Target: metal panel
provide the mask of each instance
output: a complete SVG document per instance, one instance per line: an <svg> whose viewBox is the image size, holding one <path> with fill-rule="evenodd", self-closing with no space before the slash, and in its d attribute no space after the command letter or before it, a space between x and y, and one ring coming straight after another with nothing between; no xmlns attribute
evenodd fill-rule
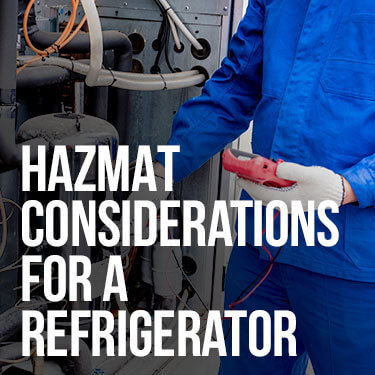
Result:
<svg viewBox="0 0 375 375"><path fill-rule="evenodd" d="M199 95L202 90L199 88L196 87L188 89L149 93L150 92L129 92L130 99L128 123L123 125L128 129L129 138L128 139L130 145L148 144L153 145L153 151L156 151L156 145L166 143L169 137L174 116L181 105L191 97ZM145 40L146 44L144 51L138 55L133 56L144 66L145 73L149 73L153 65L157 52L153 50L151 46L157 35L160 25L160 21L155 22L148 20L137 20L137 22L116 18L102 18L102 24L104 29L116 29L128 35L134 33L142 35ZM197 60L191 54L189 43L185 38L180 37L185 46L184 52L180 54L174 52L172 40L169 47L171 64L176 68L183 70L189 70L196 66L202 66L211 73L216 70L220 60L218 52L214 47L209 58L203 61ZM217 26L198 25L191 30L201 37L209 40L212 46L220 45L220 34L221 28ZM163 55L161 63L161 68L162 72L169 72ZM136 157L136 150L132 149L132 156Z"/></svg>
<svg viewBox="0 0 375 375"><path fill-rule="evenodd" d="M129 92L129 112L126 127L128 135L128 144L132 146L131 153L134 159L137 146L144 144L151 145L154 153L157 145L166 144L169 138L173 119L180 106L191 97L199 95L201 88L194 87L189 89L150 93L134 92ZM159 11L147 12L136 11L134 20L128 18L128 13L125 19L120 19L120 9L116 18L108 17L102 17L102 24L104 29L116 29L127 34L138 33L142 35L146 42L146 47L142 53L134 57L144 65L145 72L149 72L153 64L157 52L152 49L152 43L156 38L161 22L161 17ZM169 47L171 64L183 70L188 70L198 65L202 66L211 73L215 71L219 65L221 58L220 54L221 48L213 48L221 45L222 39L221 16L220 22L216 22L212 25L203 24L190 25L190 30L196 35L209 41L212 47L211 55L204 61L197 60L191 54L189 42L181 35L181 39L186 48L182 54L174 53L172 40ZM218 195L218 163L218 159L214 159L206 164L198 171L177 186L176 199L191 199L200 200L205 203L208 213L212 212L212 206ZM193 277L193 281L199 286L200 292L208 305L211 301L214 248L200 249L195 246L184 250L184 254L193 256L199 265L198 272ZM198 301L193 301L192 307L202 311L202 306ZM163 58L161 68L163 72L169 72ZM207 15L204 20L216 18ZM190 18L195 20L196 15L190 14ZM105 13L101 7L101 14ZM146 15L151 18L145 20Z"/></svg>
<svg viewBox="0 0 375 375"><path fill-rule="evenodd" d="M170 0L169 2L172 8L177 12L181 12L203 14L224 15L228 15L230 7L230 0L200 1L202 0L189 0L185 1L177 0ZM127 9L150 10L156 10L157 6L153 0L126 0L122 1L118 0L97 0L97 5L105 7L114 7Z"/></svg>
<svg viewBox="0 0 375 375"><path fill-rule="evenodd" d="M230 0L218 0L212 1L190 0L186 1L176 0L170 0L169 2L172 7L177 13L186 14L203 14L223 16L228 16L230 11ZM98 7L102 7L117 8L119 11L124 10L157 11L159 9L153 0L97 0L96 3ZM59 0L40 0L35 3L38 15L40 11L44 14L43 8L46 4L50 10L50 8L55 8L59 10L64 9L68 9L71 4L71 1Z"/></svg>
<svg viewBox="0 0 375 375"><path fill-rule="evenodd" d="M98 7L98 10L101 17L122 18L122 19L135 20L160 21L161 17L160 12L158 9L151 10L127 9L111 7L105 6L107 7ZM218 15L203 14L193 13L184 13L179 15L183 22L188 25L192 24L195 25L205 25L220 26L222 21L222 17Z"/></svg>

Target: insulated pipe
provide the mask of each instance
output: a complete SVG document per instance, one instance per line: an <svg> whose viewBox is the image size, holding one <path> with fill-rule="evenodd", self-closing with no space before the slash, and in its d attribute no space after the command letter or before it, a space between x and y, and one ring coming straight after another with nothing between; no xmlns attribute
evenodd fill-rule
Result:
<svg viewBox="0 0 375 375"><path fill-rule="evenodd" d="M137 79L129 78L125 79L117 72L110 72L107 70L102 70L100 75L96 84L98 86L111 86L122 89L140 91L159 91L177 89L186 88L201 84L206 80L205 74L200 74L184 78L167 78L163 75L157 75L158 80L155 80L155 76L152 80L145 81L141 81ZM90 68L85 64L65 59L51 57L45 61L46 65L54 65L63 67L85 76Z"/></svg>
<svg viewBox="0 0 375 375"><path fill-rule="evenodd" d="M196 69L187 71L171 73L161 74L149 74L141 73L125 72L115 71L111 72L107 69L102 69L101 74L105 74L113 78L113 74L118 78L128 79L132 80L141 81L148 81L146 82L155 81L160 81L161 77L159 76L162 75L166 80L175 79L179 79L192 77L197 75L201 73ZM25 56L27 57L23 56L19 58L19 62L23 64L31 57ZM48 61L43 62L39 61L29 65L32 66L41 66L43 63L48 65ZM78 63L88 65L90 60L81 59L77 61ZM63 60L63 58L57 58Z"/></svg>
<svg viewBox="0 0 375 375"><path fill-rule="evenodd" d="M41 66L46 66L51 65L56 66L60 66L77 72L81 71L83 75L87 69L87 65L89 64L89 60L80 60L72 61L65 58L55 57L52 56L44 61L40 60L30 65L30 67ZM141 73L121 72L116 71L111 73L108 69L102 69L101 74L109 76L113 78L112 73L118 78L128 79L132 80L141 81L145 81L149 82L154 81L160 81L160 74L145 74ZM162 74L162 75L166 80L175 79L179 79L191 77L199 75L199 70L190 70L190 71ZM20 64L22 65L35 56L20 56L18 59ZM86 66L86 68L82 67Z"/></svg>
<svg viewBox="0 0 375 375"><path fill-rule="evenodd" d="M16 145L15 140L16 114L16 65L17 27L18 15L17 11L18 5L18 1L12 0L0 0L0 51L3 51L0 61L0 163L10 166L20 166L22 162L22 154L21 145ZM45 140L36 139L24 144L29 144L33 147L31 157L34 161L37 157L37 144L46 144Z"/></svg>
<svg viewBox="0 0 375 375"><path fill-rule="evenodd" d="M22 164L22 145L29 145L31 153L30 157L32 161L37 160L38 154L38 145L47 145L47 142L43 139L35 139L19 144L15 143L16 134L15 129L16 125L15 121L16 107L12 108L4 108L3 105L0 109L0 166L7 168L20 167Z"/></svg>
<svg viewBox="0 0 375 375"><path fill-rule="evenodd" d="M161 75L158 81L145 81L127 80L119 78L114 82L112 78L107 75L105 76L100 76L97 84L100 86L111 86L119 88L128 90L141 91L157 91L172 90L186 88L195 86L203 83L206 79L205 75L201 74L195 76L187 78L177 79L173 79L167 80Z"/></svg>
<svg viewBox="0 0 375 375"><path fill-rule="evenodd" d="M103 31L103 50L121 49L125 50L132 49L131 43L126 35L118 31L107 30L109 31ZM60 51L63 53L90 53L90 38L89 33L79 33L64 47ZM44 49L51 45L61 34L57 32L47 32L39 30L30 35L30 39L33 44L40 49Z"/></svg>
<svg viewBox="0 0 375 375"><path fill-rule="evenodd" d="M17 89L23 89L38 88L42 87L55 85L60 84L70 79L72 75L68 70L60 67L54 66L40 66L38 67L30 67L20 72L17 77Z"/></svg>
<svg viewBox="0 0 375 375"><path fill-rule="evenodd" d="M74 375L92 375L92 365L91 354L90 350L87 345L83 340L79 340L79 356L75 357L69 356L69 360L73 363L74 369ZM14 361L23 360L22 355L22 343L15 343L1 347L0 347L0 368L9 365L9 361ZM55 345L56 349L60 349L67 350L69 355L71 351L71 336L67 336L63 337L57 337L55 340ZM1 362L2 358L5 362Z"/></svg>
<svg viewBox="0 0 375 375"><path fill-rule="evenodd" d="M124 78L131 78L143 81L150 81L154 80L156 81L160 80L160 75L156 74L147 74L135 73L131 73L127 75L125 75L119 74ZM162 74L164 78L168 80L171 79L184 78L191 77L195 76L199 74L199 70L189 70L191 71L178 72L174 73Z"/></svg>
<svg viewBox="0 0 375 375"><path fill-rule="evenodd" d="M6 341L10 338L22 331L22 313L23 309L39 311L44 313L47 309L47 305L45 300L39 297L31 300L30 302L26 302L19 305L8 310L0 315L0 343Z"/></svg>
<svg viewBox="0 0 375 375"><path fill-rule="evenodd" d="M99 16L94 0L80 0L86 14L89 31L90 39L90 69L87 75L86 80L86 84L89 86L95 86L103 63L103 43L102 30Z"/></svg>
<svg viewBox="0 0 375 375"><path fill-rule="evenodd" d="M16 361L22 358L22 343L13 343L8 345L2 346L0 347L0 369L2 368L1 367L9 365L10 360L11 361Z"/></svg>

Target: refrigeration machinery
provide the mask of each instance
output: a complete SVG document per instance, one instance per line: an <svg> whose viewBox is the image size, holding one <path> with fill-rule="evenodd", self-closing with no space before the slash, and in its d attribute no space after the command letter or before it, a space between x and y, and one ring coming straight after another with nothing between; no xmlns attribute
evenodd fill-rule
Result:
<svg viewBox="0 0 375 375"><path fill-rule="evenodd" d="M228 43L243 13L244 0L215 0L209 1L187 0L96 0L95 5L100 21L99 25L82 20L86 13L89 17L92 8L87 0L75 10L69 0L36 0L31 8L28 0L2 0L0 4L0 173L1 206L6 210L8 231L0 230L5 247L0 259L0 275L2 288L0 292L0 358L7 353L7 345L18 338L20 334L20 299L20 258L25 252L45 257L51 254L88 256L99 274L103 260L110 254L120 254L124 260L130 298L127 308L131 310L159 307L165 309L179 309L179 303L166 287L158 265L163 259L159 244L141 249L125 248L110 249L94 248L84 244L78 248L71 245L51 249L47 244L34 248L26 248L21 244L19 205L30 199L37 199L45 204L57 198L69 204L73 199L102 201L108 198L108 193L67 193L63 189L45 194L38 193L35 180L29 193L22 192L20 181L20 145L41 142L51 148L56 145L65 145L72 149L77 145L108 145L114 149L119 145L129 145L131 161L135 159L138 146L149 145L155 155L157 146L167 144L174 117L182 104L192 97L199 95L204 84L219 66L227 51ZM219 310L222 306L227 250L220 241L215 247L199 248L194 237L192 246L176 250L176 262L171 265L170 275L181 299L197 312L204 314L206 308ZM215 200L234 198L233 179L221 169L219 154L193 174L174 187L174 200L202 200L209 214ZM181 358L127 358L92 358L92 366L98 374L122 374L136 372L143 374L166 374ZM80 373L77 359L69 358L65 361L47 360L44 373ZM11 364L0 361L3 370L10 374L33 373L32 361ZM92 47L99 32L104 62L96 68L97 81L88 85L99 53ZM115 309L102 301L99 295L92 302L84 304L85 309ZM69 43L65 43L67 38L56 41L71 26L79 28L79 32ZM73 170L84 162L72 151L69 155L69 163ZM40 290L34 288L33 299L40 302ZM50 52L36 59L35 49ZM115 199L127 199L126 193L114 193ZM97 171L92 169L88 178L93 180L97 179ZM38 309L48 309L48 304L37 303ZM73 303L70 309L84 307L79 303ZM25 33L24 13L29 12ZM25 35L29 38L35 50L30 48ZM73 14L75 24L70 26ZM43 221L34 224L43 227Z"/></svg>

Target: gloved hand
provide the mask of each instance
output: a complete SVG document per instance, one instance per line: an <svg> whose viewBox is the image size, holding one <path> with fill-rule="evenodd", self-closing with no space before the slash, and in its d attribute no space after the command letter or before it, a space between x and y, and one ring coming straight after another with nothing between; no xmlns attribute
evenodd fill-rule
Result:
<svg viewBox="0 0 375 375"><path fill-rule="evenodd" d="M292 201L301 201L305 212L308 208L308 201L315 201L316 207L322 202L328 200L335 201L339 207L344 203L345 194L344 181L343 177L326 168L316 166L310 167L306 167L298 164L285 162L280 164L277 169L277 176L280 178L297 182L293 186L285 188L273 188L262 185L246 180L240 178L238 181L239 186L243 188L253 199L263 201L264 206L273 200L279 200L285 202L290 210Z"/></svg>

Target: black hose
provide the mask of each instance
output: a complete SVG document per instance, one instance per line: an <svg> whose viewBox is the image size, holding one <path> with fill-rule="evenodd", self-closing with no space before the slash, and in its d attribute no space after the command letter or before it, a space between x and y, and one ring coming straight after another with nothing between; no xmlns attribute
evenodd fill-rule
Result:
<svg viewBox="0 0 375 375"><path fill-rule="evenodd" d="M103 31L103 46L104 50L122 50L123 53L127 53L132 50L131 42L126 35L118 31L107 30L109 31ZM65 53L90 53L90 38L89 33L78 33L71 42L61 49L60 52ZM61 34L57 32L46 32L40 30L29 36L31 41L38 49L45 49L54 44Z"/></svg>
<svg viewBox="0 0 375 375"><path fill-rule="evenodd" d="M176 69L172 67L169 57L169 45L171 30L170 26L167 12L158 0L155 0L155 2L159 8L162 14L163 18L162 24L157 38L159 46L158 53L155 60L153 68L154 72L160 70L159 64L161 56L164 50L166 63L171 73L175 73Z"/></svg>
<svg viewBox="0 0 375 375"><path fill-rule="evenodd" d="M29 67L25 70L21 71L17 77L17 89L27 89L40 87L51 86L63 83L72 78L72 74L68 70L60 67L54 66L42 66L40 67Z"/></svg>

